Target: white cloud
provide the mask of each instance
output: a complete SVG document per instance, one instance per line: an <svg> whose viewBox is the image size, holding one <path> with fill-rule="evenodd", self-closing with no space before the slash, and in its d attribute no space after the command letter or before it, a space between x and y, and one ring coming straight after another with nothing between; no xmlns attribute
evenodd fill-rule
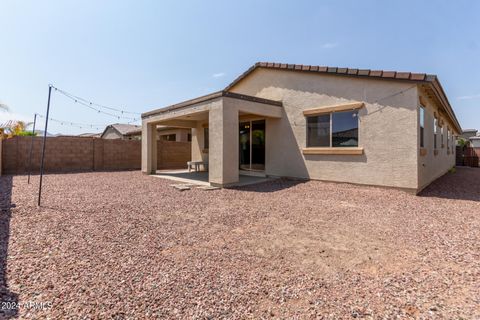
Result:
<svg viewBox="0 0 480 320"><path fill-rule="evenodd" d="M322 46L322 48L327 49L332 49L338 46L338 43L324 43Z"/></svg>
<svg viewBox="0 0 480 320"><path fill-rule="evenodd" d="M469 95L457 97L458 100L468 100L480 98L480 94L475 94L473 95Z"/></svg>
<svg viewBox="0 0 480 320"><path fill-rule="evenodd" d="M219 78L225 76L225 73L223 72L218 72L220 73L216 73L211 76L214 78Z"/></svg>

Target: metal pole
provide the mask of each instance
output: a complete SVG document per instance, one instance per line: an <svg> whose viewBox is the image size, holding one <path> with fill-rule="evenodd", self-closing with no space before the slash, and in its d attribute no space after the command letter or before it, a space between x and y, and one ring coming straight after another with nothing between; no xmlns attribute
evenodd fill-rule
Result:
<svg viewBox="0 0 480 320"><path fill-rule="evenodd" d="M33 128L31 140L30 150L28 168L28 184L30 184L31 167L31 163L32 157L33 147L35 131L37 114L35 112L34 117Z"/></svg>
<svg viewBox="0 0 480 320"><path fill-rule="evenodd" d="M41 198L42 184L44 168L45 147L46 143L46 138L48 126L49 115L50 101L51 95L52 85L49 85L49 89L47 107L46 115L45 120L45 124L43 140L42 153L41 161L40 174L39 192L38 195L38 206L42 205L41 204Z"/></svg>

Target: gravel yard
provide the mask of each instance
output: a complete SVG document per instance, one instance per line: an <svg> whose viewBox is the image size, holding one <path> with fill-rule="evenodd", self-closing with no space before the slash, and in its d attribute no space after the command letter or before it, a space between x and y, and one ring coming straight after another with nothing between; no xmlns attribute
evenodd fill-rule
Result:
<svg viewBox="0 0 480 320"><path fill-rule="evenodd" d="M1 285L2 301L9 300L20 304L18 311L2 307L3 316L18 316L22 318L214 318L381 318L480 318L480 169L458 168L456 173L450 173L438 180L418 197L398 190L311 181L307 182L280 180L242 188L205 191L194 189L182 192L170 187L171 181L146 176L138 172L90 173L47 175L44 180L44 200L42 209L36 206L37 176L29 186L25 176L4 176L0 178L1 234Z"/></svg>

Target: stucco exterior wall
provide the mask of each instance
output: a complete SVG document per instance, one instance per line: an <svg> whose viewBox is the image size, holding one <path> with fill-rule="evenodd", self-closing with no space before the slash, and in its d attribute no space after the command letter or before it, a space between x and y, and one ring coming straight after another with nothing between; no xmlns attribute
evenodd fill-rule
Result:
<svg viewBox="0 0 480 320"><path fill-rule="evenodd" d="M431 100L424 91L420 89L419 92L418 106L420 106L422 100L425 110L424 146L426 152L425 156L419 154L418 169L418 189L421 190L433 181L444 174L455 165L455 141L450 140L449 144L450 148L447 148L447 127L452 132L453 125L450 120L439 112L440 107L432 98ZM436 113L440 124L443 122L443 146L440 128L439 126L437 141L437 152L434 151L434 116ZM417 141L420 149L420 137ZM418 120L419 121L420 112L417 112ZM418 128L418 135L420 136L420 132Z"/></svg>
<svg viewBox="0 0 480 320"><path fill-rule="evenodd" d="M173 129L160 130L158 131L158 135L157 139L161 139L161 136L175 134L176 138L175 141L180 142L188 142L188 134L190 133L190 129L180 128L171 128Z"/></svg>
<svg viewBox="0 0 480 320"><path fill-rule="evenodd" d="M354 78L265 69L260 68L232 88L233 92L282 101L284 116L280 119L266 119L266 175L286 176L363 184L388 186L412 189L418 189L418 154L417 133L418 117L417 104L418 99L417 86L411 83L392 81ZM359 146L364 148L364 155L303 155L302 148L306 148L306 120L302 110L362 100L366 106L359 110Z"/></svg>

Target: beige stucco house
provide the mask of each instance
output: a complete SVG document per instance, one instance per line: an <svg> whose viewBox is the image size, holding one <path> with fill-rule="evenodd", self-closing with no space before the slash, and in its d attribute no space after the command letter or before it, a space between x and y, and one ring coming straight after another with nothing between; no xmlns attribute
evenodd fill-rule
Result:
<svg viewBox="0 0 480 320"><path fill-rule="evenodd" d="M237 183L241 174L291 177L403 188L417 192L448 171L455 163L454 137L462 132L451 106L436 76L416 73L366 70L258 62L222 91L142 114L142 172L156 173L156 129L158 125L192 129L192 160L208 162L208 174L210 185L227 186Z"/></svg>

